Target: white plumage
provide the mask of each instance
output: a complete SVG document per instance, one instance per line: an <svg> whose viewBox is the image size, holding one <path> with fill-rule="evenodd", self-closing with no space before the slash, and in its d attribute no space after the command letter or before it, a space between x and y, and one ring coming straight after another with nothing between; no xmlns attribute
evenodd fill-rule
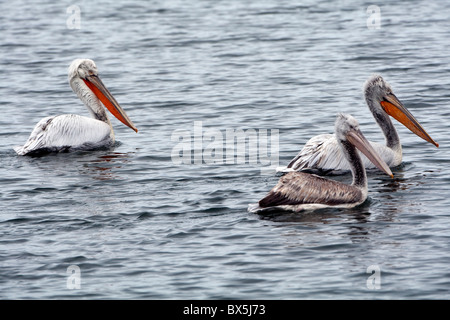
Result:
<svg viewBox="0 0 450 320"><path fill-rule="evenodd" d="M380 156L391 168L400 165L402 161L402 149L399 137L396 130L389 117L392 116L407 127L416 134L427 141L437 146L438 145L426 132L419 123L393 93L389 84L379 75L373 75L366 82L364 86L364 93L367 104L378 125L379 125L386 139L385 144L375 142L371 142L372 146ZM334 134L324 134L313 137L309 140L302 149L290 162L286 167L277 168L277 171L286 172L298 170L298 171L307 169L327 173L339 173L350 169L349 163L345 159L341 151ZM360 155L364 165L367 169L371 169L375 167L373 163L362 154Z"/></svg>
<svg viewBox="0 0 450 320"><path fill-rule="evenodd" d="M248 211L255 213L262 213L275 210L282 210L298 212L305 210L313 210L327 207L342 208L350 208L358 205L362 203L366 200L368 192L368 185L365 167L364 167L357 149L364 153L376 167L392 177L392 173L388 166L379 156L361 132L357 121L351 115L339 114L336 120L335 129L335 137L339 148L353 175L353 180L351 185L349 185L313 174L302 172L290 172L280 178L276 186L262 199L256 204L249 204Z"/></svg>
<svg viewBox="0 0 450 320"><path fill-rule="evenodd" d="M110 127L107 123L94 119L72 114L66 115L52 116L44 118L38 122L24 146L16 147L14 149L18 155L26 155L32 153L36 154L41 153L55 152L84 149L94 149L100 147L112 146L114 143L114 134Z"/></svg>
<svg viewBox="0 0 450 320"><path fill-rule="evenodd" d="M68 75L70 86L87 108L91 114L92 118L71 114L46 117L38 122L27 141L23 146L13 148L18 155L32 155L51 152L57 152L82 149L87 150L102 147L108 147L113 145L115 141L114 133L109 119L105 111L104 105L122 122L137 132L137 130L124 111L103 84L98 75L97 67L93 61L89 59L76 59L70 64Z"/></svg>
<svg viewBox="0 0 450 320"><path fill-rule="evenodd" d="M299 153L291 162L291 163L295 164L295 169L291 167L283 167L278 169L278 171L285 172L308 169L313 170L319 170L328 173L333 173L337 174L346 171L350 171L350 166L341 150L334 134L321 134L310 139ZM390 167L394 167L402 163L402 154L401 150L388 148L384 145L379 143L370 141L370 143L374 149L387 164ZM358 151L360 155L362 162L366 169L374 169L375 166L365 155Z"/></svg>

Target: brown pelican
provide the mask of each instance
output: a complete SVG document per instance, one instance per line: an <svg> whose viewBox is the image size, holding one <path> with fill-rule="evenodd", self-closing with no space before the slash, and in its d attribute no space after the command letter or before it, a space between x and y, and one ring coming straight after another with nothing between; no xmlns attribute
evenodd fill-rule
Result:
<svg viewBox="0 0 450 320"><path fill-rule="evenodd" d="M304 210L311 210L328 207L343 208L350 208L358 205L362 203L366 200L368 192L368 185L365 168L357 149L358 149L372 161L376 167L392 177L393 175L387 164L382 160L360 131L358 122L352 116L344 114L338 114L335 124L335 132L338 144L347 162L353 175L353 183L349 185L313 174L302 172L292 171L281 177L277 185L261 200L256 204L250 204L248 210L252 212L258 213L274 209L298 212Z"/></svg>
<svg viewBox="0 0 450 320"><path fill-rule="evenodd" d="M70 65L68 71L68 77L71 88L88 109L92 118L72 114L53 116L47 117L38 122L24 146L16 147L13 149L20 155L32 155L51 152L56 152L72 150L84 150L112 146L115 140L114 133L109 119L102 104L118 119L123 123L132 129L137 132L138 130L100 79L98 75L97 68L93 60L88 59L76 59Z"/></svg>
<svg viewBox="0 0 450 320"><path fill-rule="evenodd" d="M390 115L404 125L414 133L423 139L433 144L437 147L439 146L426 132L415 118L394 94L389 84L379 75L373 75L366 82L364 86L364 93L367 104L377 123L382 130L386 140L385 145L371 141L372 146L380 156L391 168L400 165L402 161L402 149L399 137L395 128L389 117ZM295 158L293 158L286 168L277 168L278 171L288 171L308 169L314 171L337 173L350 170L349 164L340 150L334 134L323 134L314 137L309 140ZM361 155L364 166L368 169L375 168L374 164L367 159L364 155Z"/></svg>

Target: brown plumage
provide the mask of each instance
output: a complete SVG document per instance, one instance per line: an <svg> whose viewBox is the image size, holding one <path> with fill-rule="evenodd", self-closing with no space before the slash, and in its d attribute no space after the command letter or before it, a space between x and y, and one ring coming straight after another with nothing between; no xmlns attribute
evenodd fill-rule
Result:
<svg viewBox="0 0 450 320"><path fill-rule="evenodd" d="M358 122L351 115L339 114L335 123L335 132L338 143L351 169L353 180L350 185L305 172L291 172L280 178L276 186L262 199L256 204L250 204L248 210L257 213L273 209L280 210L285 210L297 212L304 210L312 210L327 207L348 208L356 206L362 203L366 200L368 192L367 178L365 169L357 149L360 151L381 170L392 177L392 173L388 166L379 156L369 142L360 131Z"/></svg>
<svg viewBox="0 0 450 320"><path fill-rule="evenodd" d="M362 190L354 186L344 184L334 180L330 180L319 176L301 172L291 172L280 178L277 184L264 198L259 201L259 206L263 208L284 205L314 204L319 203L330 206L353 203L363 197Z"/></svg>

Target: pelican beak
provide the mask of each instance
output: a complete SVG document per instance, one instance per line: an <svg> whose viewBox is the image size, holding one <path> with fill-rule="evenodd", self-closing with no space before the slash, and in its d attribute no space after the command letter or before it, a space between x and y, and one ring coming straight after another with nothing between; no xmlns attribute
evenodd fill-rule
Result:
<svg viewBox="0 0 450 320"><path fill-rule="evenodd" d="M382 107L386 113L394 118L404 125L410 130L417 135L423 139L431 143L437 147L440 145L434 141L423 128L415 118L398 99L394 94L388 94L380 103Z"/></svg>
<svg viewBox="0 0 450 320"><path fill-rule="evenodd" d="M138 130L134 125L125 112L120 106L116 100L113 96L105 86L101 80L97 75L91 75L82 80L86 83L86 84L93 92L99 99L108 110L120 121L132 129L136 132L138 132Z"/></svg>
<svg viewBox="0 0 450 320"><path fill-rule="evenodd" d="M355 129L357 130L352 130L347 133L347 140L351 143L367 157L379 169L387 174L392 178L394 177L389 167L380 157L373 148L369 141L367 140L359 129Z"/></svg>

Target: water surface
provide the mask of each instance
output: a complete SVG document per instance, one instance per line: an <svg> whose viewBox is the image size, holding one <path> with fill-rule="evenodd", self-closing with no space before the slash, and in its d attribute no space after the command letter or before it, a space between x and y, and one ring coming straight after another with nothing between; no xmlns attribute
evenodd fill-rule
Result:
<svg viewBox="0 0 450 320"><path fill-rule="evenodd" d="M68 29L66 9L74 3L43 1L0 4L0 111L0 178L0 297L4 299L448 299L450 295L449 198L450 185L448 124L450 31L448 21L450 6L440 1L388 2L380 6L381 22L380 29L368 29L366 8L373 3L311 1L301 2L267 0L249 3L240 1L79 1L81 29ZM174 163L172 152L177 143L171 138L177 129L194 134L195 122L201 122L204 131L211 129L224 133L229 129L279 130L279 165L285 165L311 136L332 131L336 113L346 111L357 118L367 138L377 141L384 140L363 99L362 84L373 73L380 73L392 85L395 93L441 146L435 148L396 123L403 146L404 163L394 170L395 179L373 171L369 176L369 199L359 207L346 210L329 209L300 215L276 214L265 217L247 213L247 205L262 198L280 177L263 170L265 163ZM51 155L38 158L18 157L11 148L24 143L36 123L45 116L67 113L89 115L67 83L67 67L74 58L91 58L96 62L103 81L139 129L137 134L112 118L118 144L113 149ZM69 266L78 266L81 276L80 289L68 289ZM379 268L382 282L377 290L366 286L372 265ZM351 181L351 176L341 176L340 181Z"/></svg>

